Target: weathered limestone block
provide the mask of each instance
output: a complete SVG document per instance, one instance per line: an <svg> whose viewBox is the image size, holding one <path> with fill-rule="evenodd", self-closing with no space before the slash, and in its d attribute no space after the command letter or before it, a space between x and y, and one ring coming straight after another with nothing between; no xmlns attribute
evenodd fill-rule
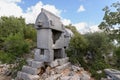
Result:
<svg viewBox="0 0 120 80"><path fill-rule="evenodd" d="M43 62L33 61L32 62L32 63L31 67L39 69L38 68L44 67L44 66Z"/></svg>
<svg viewBox="0 0 120 80"><path fill-rule="evenodd" d="M23 72L25 72L29 74L36 75L40 72L37 68L33 68L28 66L23 66L22 69Z"/></svg>
<svg viewBox="0 0 120 80"><path fill-rule="evenodd" d="M66 58L58 59L58 64L61 65L62 65L68 62L69 58L67 56Z"/></svg>
<svg viewBox="0 0 120 80"><path fill-rule="evenodd" d="M44 48L44 54L42 54L40 49L36 49L34 55L34 60L37 61L45 62L49 62L53 61L53 55L49 54L52 52L47 49L45 50Z"/></svg>
<svg viewBox="0 0 120 80"><path fill-rule="evenodd" d="M35 49L34 58L34 60L39 61L45 61L43 59L44 55L40 55L40 49Z"/></svg>
<svg viewBox="0 0 120 80"><path fill-rule="evenodd" d="M27 62L28 66L31 66L32 64L33 59L28 59Z"/></svg>
<svg viewBox="0 0 120 80"><path fill-rule="evenodd" d="M44 62L44 55L39 55L39 57L35 57L34 60L37 61Z"/></svg>
<svg viewBox="0 0 120 80"><path fill-rule="evenodd" d="M62 65L55 68L55 71L58 73L60 73L65 69L70 67L70 62L66 63Z"/></svg>
<svg viewBox="0 0 120 80"><path fill-rule="evenodd" d="M50 67L55 67L59 65L58 62L57 58L54 62L53 60L50 64L49 63Z"/></svg>
<svg viewBox="0 0 120 80"><path fill-rule="evenodd" d="M37 75L33 75L22 72L19 71L17 74L17 76L15 80L38 80L39 78L39 76Z"/></svg>

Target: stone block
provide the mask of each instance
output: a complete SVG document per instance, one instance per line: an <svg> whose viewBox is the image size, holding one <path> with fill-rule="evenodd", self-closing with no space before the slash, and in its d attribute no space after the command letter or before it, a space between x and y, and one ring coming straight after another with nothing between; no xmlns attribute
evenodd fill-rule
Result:
<svg viewBox="0 0 120 80"><path fill-rule="evenodd" d="M32 64L33 59L28 59L27 62L28 66L31 66Z"/></svg>
<svg viewBox="0 0 120 80"><path fill-rule="evenodd" d="M40 61L41 57L40 53L40 49L35 49L34 58L36 61Z"/></svg>
<svg viewBox="0 0 120 80"><path fill-rule="evenodd" d="M68 62L69 58L67 56L66 58L58 59L58 64L61 65L62 65Z"/></svg>
<svg viewBox="0 0 120 80"><path fill-rule="evenodd" d="M44 66L43 62L36 61L32 61L32 63L31 67L39 69L39 68L44 67Z"/></svg>
<svg viewBox="0 0 120 80"><path fill-rule="evenodd" d="M37 68L33 68L28 66L23 66L22 69L23 72L25 72L29 74L36 75L40 72Z"/></svg>
<svg viewBox="0 0 120 80"><path fill-rule="evenodd" d="M58 73L60 73L65 69L70 67L70 62L66 63L62 65L55 68L55 71Z"/></svg>
<svg viewBox="0 0 120 80"><path fill-rule="evenodd" d="M59 65L58 62L58 60L54 60L56 61L52 61L49 65L51 66L49 67L55 67Z"/></svg>
<svg viewBox="0 0 120 80"><path fill-rule="evenodd" d="M40 55L36 57L33 59L36 61L44 62L44 55Z"/></svg>
<svg viewBox="0 0 120 80"><path fill-rule="evenodd" d="M33 75L22 72L19 71L16 78L14 79L17 80L38 80L39 78L39 76L37 75Z"/></svg>

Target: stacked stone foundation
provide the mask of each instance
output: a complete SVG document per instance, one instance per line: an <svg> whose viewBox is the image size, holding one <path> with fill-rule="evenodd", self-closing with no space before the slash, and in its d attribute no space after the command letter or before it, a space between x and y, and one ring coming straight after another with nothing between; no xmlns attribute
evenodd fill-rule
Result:
<svg viewBox="0 0 120 80"><path fill-rule="evenodd" d="M27 65L25 65L23 66L21 71L18 71L17 76L15 79L16 80L39 80L41 74L42 75L44 73L44 69L45 71L48 66L51 68L54 68L56 73L61 73L61 71L69 67L70 67L70 62L68 62L69 58L68 57L64 57L66 58L57 59L51 62L45 62L41 60L42 61L38 60L38 61L35 59L31 59L27 60Z"/></svg>

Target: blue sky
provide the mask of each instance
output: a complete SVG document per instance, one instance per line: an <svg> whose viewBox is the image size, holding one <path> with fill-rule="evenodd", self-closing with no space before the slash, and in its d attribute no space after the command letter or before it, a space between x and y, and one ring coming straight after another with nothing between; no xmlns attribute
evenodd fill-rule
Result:
<svg viewBox="0 0 120 80"><path fill-rule="evenodd" d="M28 7L35 5L37 2L41 1L44 3L42 4L47 4L54 5L57 9L62 10L61 16L65 18L70 19L73 23L77 23L82 21L83 23L83 21L91 23L98 23L98 25L101 21L103 17L104 13L102 10L104 7L108 5L108 6L112 4L113 2L117 2L119 0L103 0L105 1L99 0L61 0L63 1L55 0L23 0L23 3L19 3L18 5L25 11ZM85 9L85 11L81 12L77 12L77 11L81 4L82 5L83 5Z"/></svg>
<svg viewBox="0 0 120 80"><path fill-rule="evenodd" d="M99 25L102 20L103 16L104 16L104 12L102 10L104 7L108 5L108 6L115 2L119 1L117 0L59 0L61 1L57 0L1 0L0 3L0 16L6 15L4 16L9 16L13 15L19 17L19 16L23 16L26 20L26 23L34 23L36 16L39 14L40 10L42 7L50 11L56 15L60 16L61 19L63 23L64 24L66 25L72 23L79 31L83 33L92 30L90 31L98 30L97 26ZM8 11L7 9L8 6Z"/></svg>

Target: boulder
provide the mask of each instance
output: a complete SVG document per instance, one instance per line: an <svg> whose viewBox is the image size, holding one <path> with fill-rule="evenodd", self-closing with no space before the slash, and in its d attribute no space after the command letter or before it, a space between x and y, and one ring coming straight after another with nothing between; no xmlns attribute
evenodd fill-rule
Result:
<svg viewBox="0 0 120 80"><path fill-rule="evenodd" d="M28 74L37 75L40 71L38 69L27 66L23 66L22 69L22 71L28 73Z"/></svg>
<svg viewBox="0 0 120 80"><path fill-rule="evenodd" d="M69 58L67 56L66 58L58 59L58 64L61 65L62 65L68 62Z"/></svg>
<svg viewBox="0 0 120 80"><path fill-rule="evenodd" d="M55 68L55 71L58 73L60 73L65 69L70 67L70 62L66 63L62 65Z"/></svg>
<svg viewBox="0 0 120 80"><path fill-rule="evenodd" d="M53 67L51 68L58 66L59 64L58 65L58 60L56 58L56 60L51 62L50 64L49 62L50 67Z"/></svg>
<svg viewBox="0 0 120 80"><path fill-rule="evenodd" d="M28 66L31 66L32 64L33 59L28 59L27 62Z"/></svg>
<svg viewBox="0 0 120 80"><path fill-rule="evenodd" d="M31 67L35 68L39 68L44 67L44 63L42 62L36 61L32 61L32 63Z"/></svg>
<svg viewBox="0 0 120 80"><path fill-rule="evenodd" d="M37 75L33 75L22 72L19 71L15 80L38 80L39 78L39 76Z"/></svg>

